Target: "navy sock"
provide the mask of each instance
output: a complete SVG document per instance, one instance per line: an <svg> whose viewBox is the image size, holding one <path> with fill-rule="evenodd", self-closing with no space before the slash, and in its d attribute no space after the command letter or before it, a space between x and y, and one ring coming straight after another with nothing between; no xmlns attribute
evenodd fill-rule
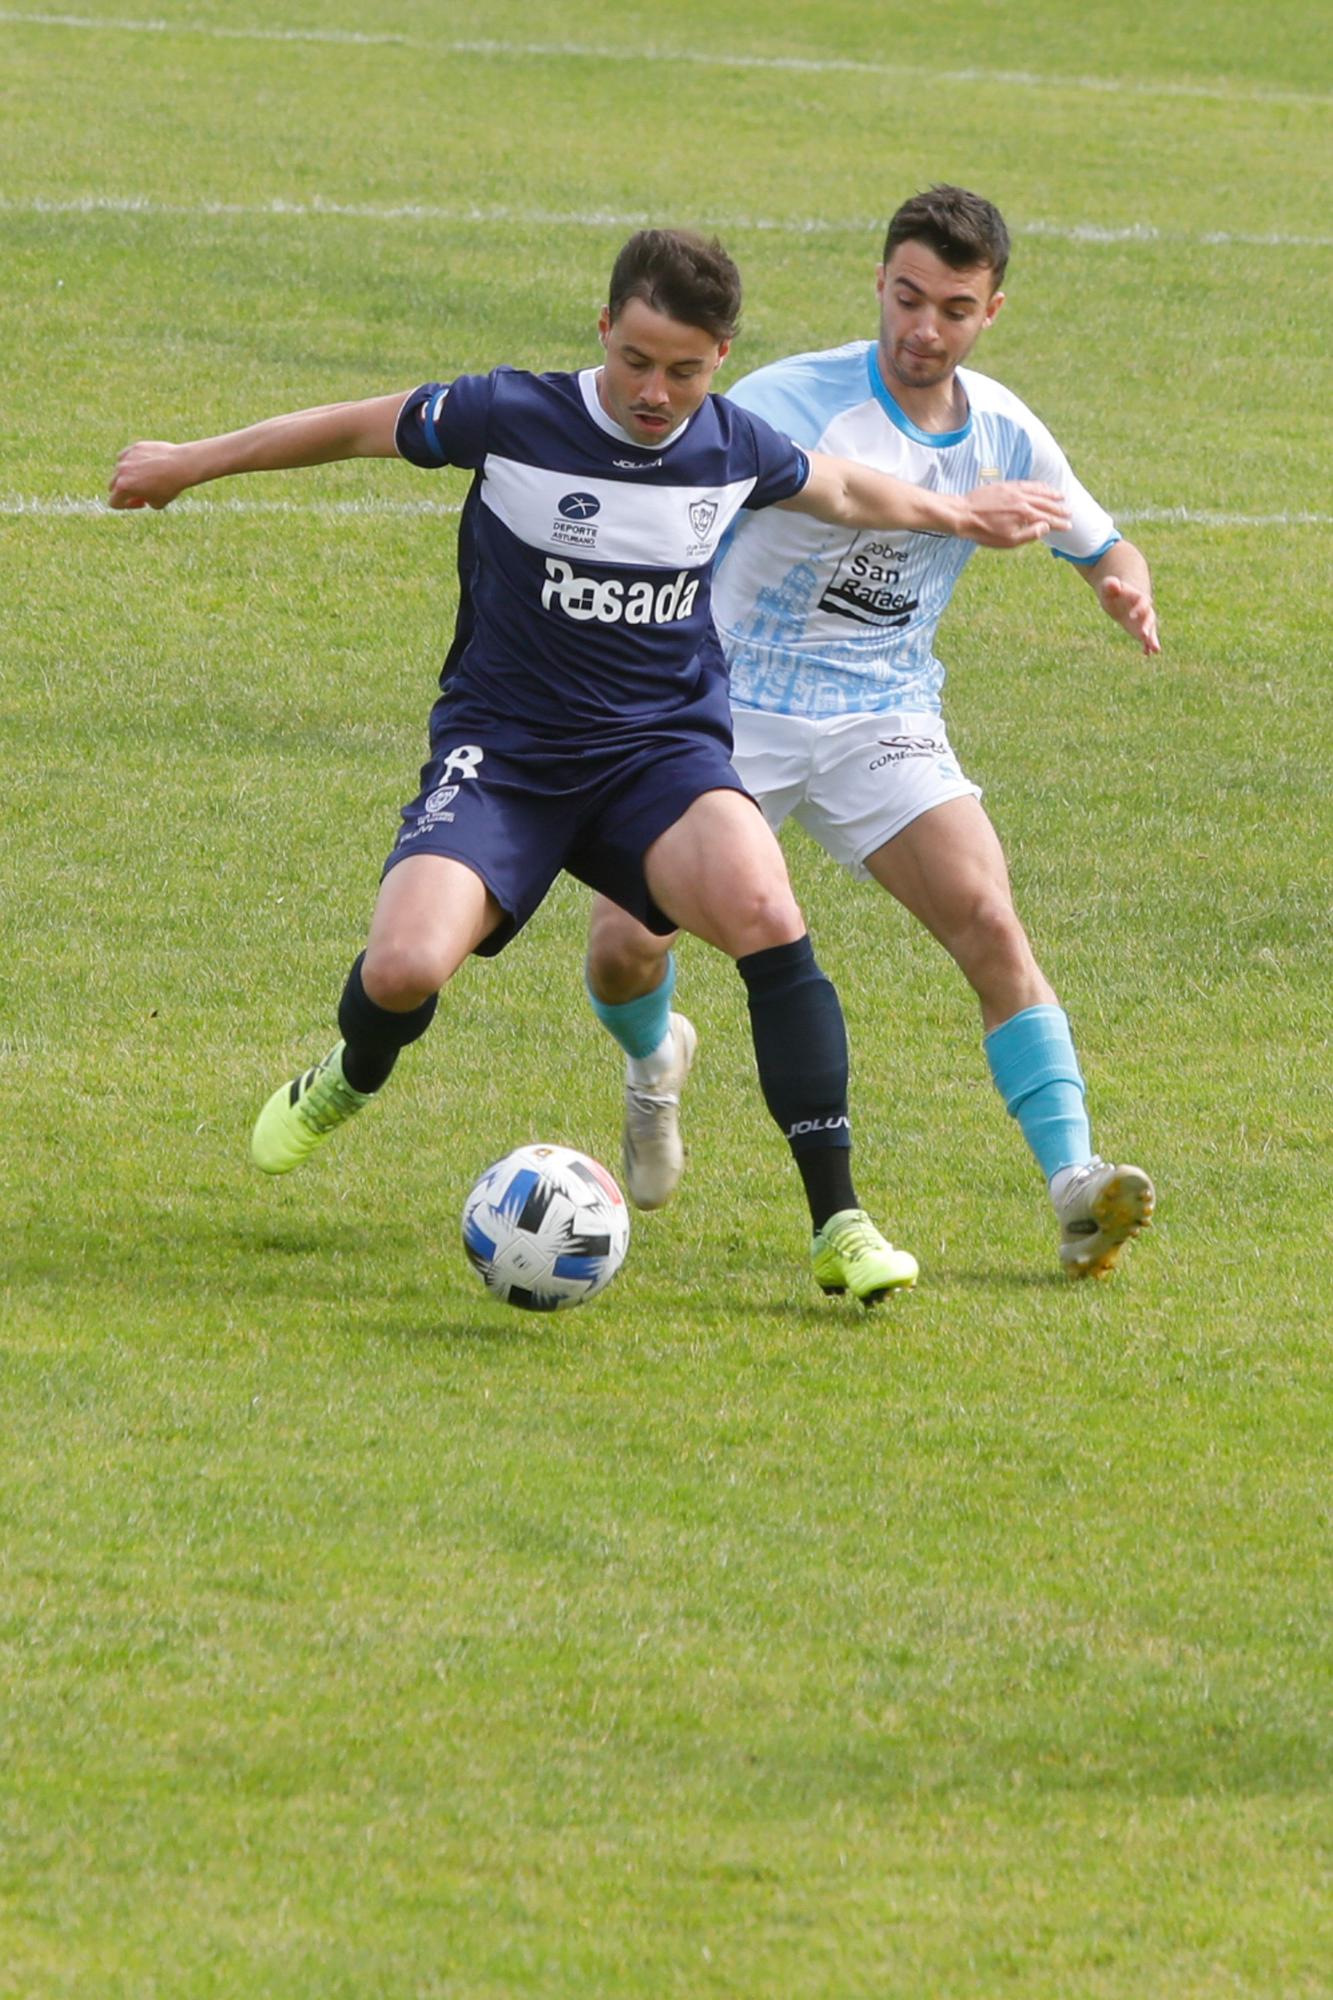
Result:
<svg viewBox="0 0 1333 2000"><path fill-rule="evenodd" d="M837 1209L856 1206L848 1157L851 1141L847 1101L848 1049L841 1007L835 989L817 964L808 935L792 942L747 955L736 962L746 985L759 1078L766 1103L798 1162L816 1229Z"/></svg>
<svg viewBox="0 0 1333 2000"><path fill-rule="evenodd" d="M378 1090L391 1073L401 1049L418 1039L428 1029L438 1005L438 995L432 995L415 1009L400 1013L381 1007L366 993L362 979L363 952L352 965L339 1006L337 1023L345 1044L341 1065L345 1079L354 1091L370 1094Z"/></svg>
<svg viewBox="0 0 1333 2000"><path fill-rule="evenodd" d="M813 1227L817 1232L833 1214L858 1207L851 1176L850 1149L846 1147L826 1147L796 1155L796 1163L801 1175Z"/></svg>

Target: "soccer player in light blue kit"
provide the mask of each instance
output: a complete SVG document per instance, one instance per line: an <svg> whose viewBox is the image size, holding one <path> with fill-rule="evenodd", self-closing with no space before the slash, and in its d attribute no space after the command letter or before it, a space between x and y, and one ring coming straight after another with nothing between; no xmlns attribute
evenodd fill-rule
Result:
<svg viewBox="0 0 1333 2000"><path fill-rule="evenodd" d="M401 457L427 471L454 464L474 473L458 534L459 611L430 724L430 754L384 870L365 951L351 967L338 1008L340 1039L326 1056L273 1093L253 1128L252 1158L268 1174L290 1172L381 1090L402 1051L428 1030L441 989L470 954L493 955L519 931L563 867L621 904L653 932L686 927L734 957L747 989L760 1085L799 1168L817 1238L816 1279L867 1304L915 1280L915 1260L886 1242L856 1201L850 1170L846 1039L836 993L818 967L775 840L734 774L725 667L711 618L710 578L723 532L742 510L792 504L848 528L895 523L1014 547L1069 519L1063 497L1037 481L947 496L803 449L763 421L708 393L740 311L740 275L719 245L681 231L646 230L633 236L617 258L600 324L602 366L540 376L509 368L269 419L220 437L179 444L143 440L121 453L111 486L113 507L165 506L187 488L226 475L313 465L356 456Z"/></svg>
<svg viewBox="0 0 1333 2000"><path fill-rule="evenodd" d="M1095 1155L1069 1020L1040 969L1012 902L1004 855L976 788L958 767L940 717L944 670L934 653L935 631L972 545L949 535L848 530L773 510L740 522L723 551L714 584L714 614L730 668L736 768L775 829L792 815L858 880L874 879L926 925L952 955L978 995L991 1076L1045 1175L1060 1227L1059 1260L1072 1278L1109 1276L1126 1241L1150 1221L1155 1193L1140 1168L1108 1164ZM1000 383L961 365L1000 310L1010 239L994 205L967 191L940 185L904 204L891 221L878 276L879 338L781 361L744 378L729 395L804 445L862 462L940 493L963 492L989 481L1039 478L1066 495L1070 521L1043 538L1091 586L1100 606L1149 655L1160 651L1147 563L1077 480L1048 429ZM594 910L587 975L594 1008L627 1053L625 1168L631 1197L649 1209L669 1200L683 1168L677 1101L696 1049L693 1026L671 1008L675 979L668 939L650 938L622 912L599 898Z"/></svg>

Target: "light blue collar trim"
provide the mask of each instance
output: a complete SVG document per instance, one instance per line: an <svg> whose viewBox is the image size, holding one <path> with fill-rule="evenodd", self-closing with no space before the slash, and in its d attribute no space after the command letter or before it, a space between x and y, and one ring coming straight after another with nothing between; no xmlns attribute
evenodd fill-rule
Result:
<svg viewBox="0 0 1333 2000"><path fill-rule="evenodd" d="M879 366L876 346L872 341L867 350L868 375L871 392L894 426L915 442L931 448L941 448L959 443L969 435L972 425L972 413L970 403L967 416L961 428L945 433L929 432L918 427L903 411L884 382Z"/></svg>

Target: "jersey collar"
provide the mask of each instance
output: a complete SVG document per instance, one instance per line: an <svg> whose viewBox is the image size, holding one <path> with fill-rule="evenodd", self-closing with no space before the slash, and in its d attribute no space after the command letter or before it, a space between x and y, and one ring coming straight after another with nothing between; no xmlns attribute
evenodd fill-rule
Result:
<svg viewBox="0 0 1333 2000"><path fill-rule="evenodd" d="M926 447L941 448L959 443L969 435L972 425L972 412L970 402L964 423L957 429L942 433L923 430L906 415L884 382L879 365L876 345L872 341L867 348L868 376L872 395L895 427L912 440Z"/></svg>
<svg viewBox="0 0 1333 2000"><path fill-rule="evenodd" d="M619 442L625 443L649 456L663 452L685 433L692 419L688 418L660 441L652 445L646 445L634 438L607 414L601 403L596 386L596 367L579 371L578 380L581 393L587 413L603 432Z"/></svg>

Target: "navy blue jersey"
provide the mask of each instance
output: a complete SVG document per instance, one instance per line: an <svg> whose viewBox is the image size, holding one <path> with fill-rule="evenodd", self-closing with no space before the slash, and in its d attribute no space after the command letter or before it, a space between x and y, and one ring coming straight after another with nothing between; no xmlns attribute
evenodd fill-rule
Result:
<svg viewBox="0 0 1333 2000"><path fill-rule="evenodd" d="M704 682L724 672L710 617L710 574L722 537L742 509L765 507L800 492L810 473L805 452L761 420L710 394L690 419L659 447L638 445L601 409L594 370L539 376L503 367L489 374L424 385L408 397L398 418L396 441L400 455L422 468L461 467L475 471L459 530L459 619L442 678L452 710L506 716L540 732L618 734L628 721L662 719L698 700Z"/></svg>

